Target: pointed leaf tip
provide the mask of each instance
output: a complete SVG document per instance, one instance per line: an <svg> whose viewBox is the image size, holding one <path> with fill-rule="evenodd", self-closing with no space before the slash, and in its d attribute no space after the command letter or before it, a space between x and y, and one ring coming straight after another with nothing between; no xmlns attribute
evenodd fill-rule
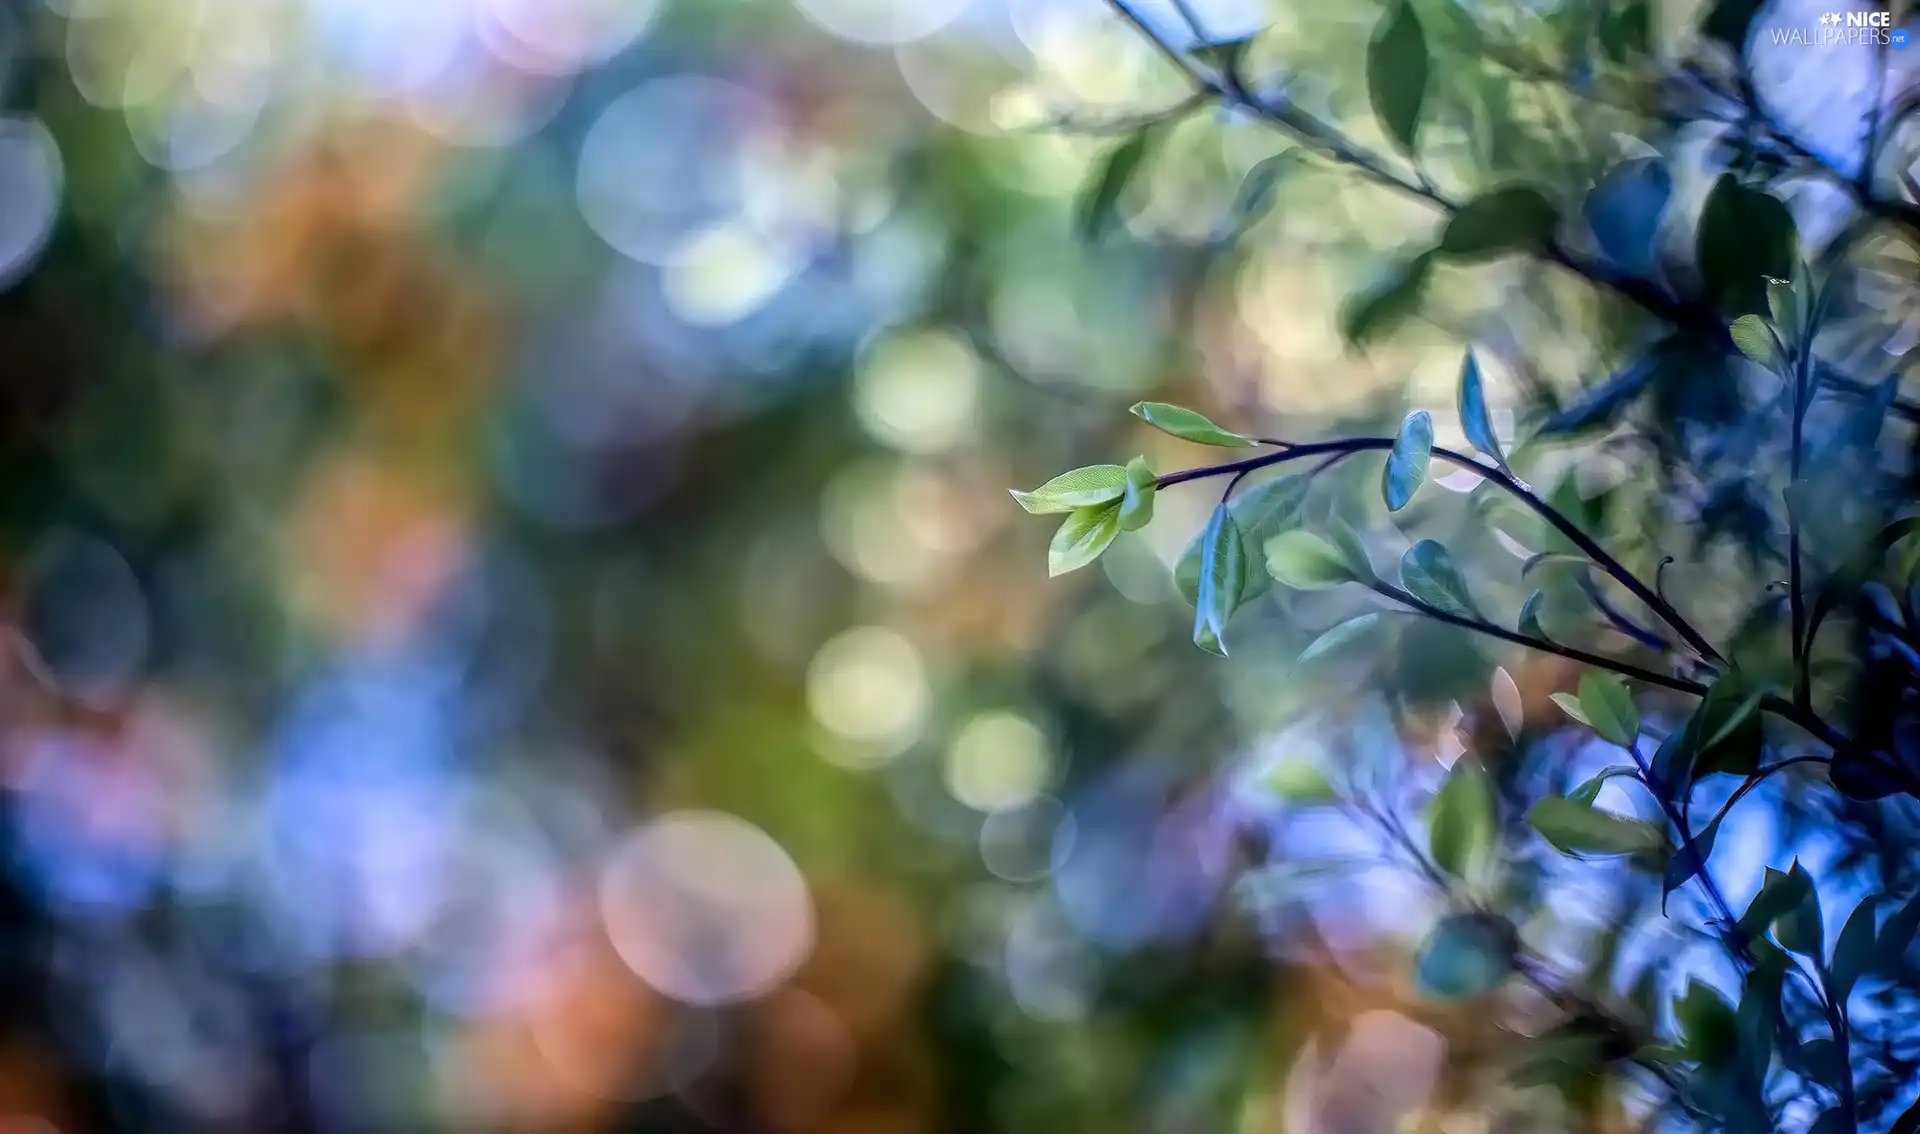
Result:
<svg viewBox="0 0 1920 1134"><path fill-rule="evenodd" d="M1204 415L1188 408L1168 403L1141 401L1131 407L1129 411L1170 435L1196 443L1224 447L1250 447L1255 444L1251 439L1220 427Z"/></svg>

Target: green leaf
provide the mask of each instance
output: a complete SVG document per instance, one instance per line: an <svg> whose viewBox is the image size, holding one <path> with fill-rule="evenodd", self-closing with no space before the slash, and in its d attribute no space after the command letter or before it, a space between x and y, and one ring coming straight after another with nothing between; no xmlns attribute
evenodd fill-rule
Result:
<svg viewBox="0 0 1920 1134"><path fill-rule="evenodd" d="M1786 873L1767 867L1765 873L1763 883L1738 922L1740 929L1749 936L1765 933L1775 920L1796 907L1801 900L1806 877L1802 872Z"/></svg>
<svg viewBox="0 0 1920 1134"><path fill-rule="evenodd" d="M1569 793L1567 798L1589 807L1593 806L1601 789L1608 779L1619 777L1634 777L1638 771L1636 767L1621 765L1615 765L1603 770L1582 783Z"/></svg>
<svg viewBox="0 0 1920 1134"><path fill-rule="evenodd" d="M1794 222L1785 205L1769 193L1742 185L1730 172L1719 177L1705 203L1697 230L1696 257L1705 296L1731 316L1768 310L1767 283L1769 278L1791 278L1798 255Z"/></svg>
<svg viewBox="0 0 1920 1134"><path fill-rule="evenodd" d="M1409 155L1415 152L1417 135L1428 81L1429 55L1424 30L1409 0L1394 3L1370 42L1366 66L1367 83L1372 106L1386 133Z"/></svg>
<svg viewBox="0 0 1920 1134"><path fill-rule="evenodd" d="M1513 971L1517 956L1517 936L1511 923L1493 914L1455 914L1442 919L1425 939L1415 959L1416 982L1422 994L1434 999L1457 1000L1483 995L1499 988Z"/></svg>
<svg viewBox="0 0 1920 1134"><path fill-rule="evenodd" d="M1075 509L1056 534L1049 548L1049 575L1055 577L1079 569L1097 560L1119 533L1119 501Z"/></svg>
<svg viewBox="0 0 1920 1134"><path fill-rule="evenodd" d="M1551 695L1550 699L1570 717L1581 724L1591 728L1592 724L1577 695L1565 692L1557 692Z"/></svg>
<svg viewBox="0 0 1920 1134"><path fill-rule="evenodd" d="M1134 531L1144 527L1153 516L1157 484L1156 475L1144 456L1137 456L1126 467L1126 485L1122 496L1118 520L1122 531Z"/></svg>
<svg viewBox="0 0 1920 1134"><path fill-rule="evenodd" d="M1337 513L1329 517L1327 526L1332 542L1350 570L1355 580L1364 583L1378 582L1379 578L1373 567L1370 556L1357 532Z"/></svg>
<svg viewBox="0 0 1920 1134"><path fill-rule="evenodd" d="M1474 448L1492 459L1497 466L1503 469L1507 467L1506 459L1496 436L1486 404L1482 375L1474 352L1470 349L1464 357L1458 391L1458 410L1465 435Z"/></svg>
<svg viewBox="0 0 1920 1134"><path fill-rule="evenodd" d="M1574 798L1546 797L1534 804L1527 814L1528 822L1551 844L1563 853L1579 855L1609 855L1634 853L1659 847L1664 840L1663 829L1655 824L1606 812Z"/></svg>
<svg viewBox="0 0 1920 1134"><path fill-rule="evenodd" d="M1030 514L1052 514L1072 512L1076 509L1119 499L1126 492L1127 470L1119 465L1105 464L1083 467L1063 473L1030 492L1012 491L1013 498Z"/></svg>
<svg viewBox="0 0 1920 1134"><path fill-rule="evenodd" d="M1193 635L1196 644L1223 657L1227 655L1224 637L1226 623L1237 605L1242 589L1245 567L1240 530L1225 502L1216 507L1202 537L1204 548Z"/></svg>
<svg viewBox="0 0 1920 1134"><path fill-rule="evenodd" d="M1543 641L1549 640L1540 622L1541 609L1544 604L1544 596L1541 591L1535 590L1529 594L1522 607L1517 620L1517 630L1525 636Z"/></svg>
<svg viewBox="0 0 1920 1134"><path fill-rule="evenodd" d="M1730 328L1730 335L1737 348L1751 360L1776 373L1785 375L1787 367L1784 352L1772 329L1761 315L1747 314L1734 321Z"/></svg>
<svg viewBox="0 0 1920 1134"><path fill-rule="evenodd" d="M1313 533L1297 529L1282 533L1266 543L1265 552L1268 570L1274 580L1296 589L1323 589L1355 580L1353 572L1335 547Z"/></svg>
<svg viewBox="0 0 1920 1134"><path fill-rule="evenodd" d="M1426 604L1460 617L1479 618L1478 612L1452 559L1446 548L1434 540L1424 539L1415 543L1403 556L1401 567L1401 585L1412 595Z"/></svg>
<svg viewBox="0 0 1920 1134"><path fill-rule="evenodd" d="M1231 509L1241 534L1246 567L1236 609L1267 593L1272 582L1264 562L1264 543L1274 535L1295 525L1310 485L1309 477L1289 476L1268 480L1238 493L1231 502ZM1188 544L1175 568L1176 586L1189 605L1197 605L1203 551L1204 530Z"/></svg>
<svg viewBox="0 0 1920 1134"><path fill-rule="evenodd" d="M1878 900L1869 896L1858 904L1843 927L1836 943L1828 976L1829 989L1834 1003L1844 1006L1857 980L1872 968L1876 952Z"/></svg>
<svg viewBox="0 0 1920 1134"><path fill-rule="evenodd" d="M1805 260L1796 263L1796 271L1790 280L1770 279L1767 286L1768 308L1773 324L1785 343L1790 345L1801 344L1812 322L1812 308L1815 289L1810 279L1811 271Z"/></svg>
<svg viewBox="0 0 1920 1134"><path fill-rule="evenodd" d="M1406 506L1425 479L1430 464L1433 439L1432 417L1425 411L1416 411L1404 417L1383 471L1382 493L1389 511L1398 511Z"/></svg>
<svg viewBox="0 0 1920 1134"><path fill-rule="evenodd" d="M1718 1066L1738 1050L1738 1024L1734 1008L1719 992L1696 980L1690 980L1685 994L1674 1003L1674 1015L1684 1037L1684 1048L1688 1056L1708 1066Z"/></svg>
<svg viewBox="0 0 1920 1134"><path fill-rule="evenodd" d="M1251 168L1244 179L1229 214L1226 230L1228 236L1243 233L1264 218L1271 209L1278 187L1289 176L1304 165L1308 154L1304 147L1294 147L1264 159Z"/></svg>
<svg viewBox="0 0 1920 1134"><path fill-rule="evenodd" d="M1492 190L1465 204L1449 221L1442 236L1440 251L1452 258L1471 260L1487 259L1540 246L1550 239L1558 222L1558 210L1543 194L1530 186L1507 186Z"/></svg>
<svg viewBox="0 0 1920 1134"><path fill-rule="evenodd" d="M1700 732L1704 739L1700 746L1702 753L1709 752L1726 742L1749 723L1757 719L1756 715L1765 695L1764 690L1744 690L1736 674L1730 674L1716 681L1697 713L1700 721Z"/></svg>
<svg viewBox="0 0 1920 1134"><path fill-rule="evenodd" d="M1822 955L1824 948L1824 931L1819 897L1811 877L1796 860L1789 874L1799 875L1797 900L1774 924L1775 934L1782 947L1803 955L1816 958Z"/></svg>
<svg viewBox="0 0 1920 1134"><path fill-rule="evenodd" d="M1653 21L1648 0L1632 0L1603 11L1599 34L1601 45L1608 58L1617 63L1624 62L1631 56L1648 54L1651 46Z"/></svg>
<svg viewBox="0 0 1920 1134"><path fill-rule="evenodd" d="M1640 731L1640 716L1626 683L1614 674L1590 669L1582 677L1579 692L1579 702L1590 726L1605 740L1631 751Z"/></svg>
<svg viewBox="0 0 1920 1134"><path fill-rule="evenodd" d="M1110 148L1100 161L1096 174L1090 179L1077 204L1076 226L1082 240L1093 241L1110 231L1118 219L1118 207L1122 196L1157 141L1157 133L1151 126L1138 131Z"/></svg>
<svg viewBox="0 0 1920 1134"><path fill-rule="evenodd" d="M1264 785L1277 796L1294 805L1311 806L1336 802L1340 797L1324 771L1310 761L1298 759L1290 759L1277 762L1263 777Z"/></svg>
<svg viewBox="0 0 1920 1134"><path fill-rule="evenodd" d="M1376 280L1350 297L1341 307L1340 324L1343 337L1355 347L1363 346L1395 326L1418 308L1431 272L1431 253L1423 253L1408 260L1393 265Z"/></svg>
<svg viewBox="0 0 1920 1134"><path fill-rule="evenodd" d="M1689 852L1686 846L1679 847L1669 861L1663 878L1662 901L1661 908L1664 915L1667 897L1690 880L1699 875L1706 862L1710 860L1716 843L1720 819L1717 815L1702 831L1694 835L1691 840L1693 851Z"/></svg>
<svg viewBox="0 0 1920 1134"><path fill-rule="evenodd" d="M1222 429L1205 416L1193 410L1173 404L1142 401L1131 407L1131 412L1163 431L1181 439L1201 444L1225 447L1251 447L1256 443L1244 436Z"/></svg>
<svg viewBox="0 0 1920 1134"><path fill-rule="evenodd" d="M1492 788L1474 761L1462 756L1452 766L1428 813L1429 853L1437 866L1456 878L1467 878L1477 862L1486 856L1492 848L1494 825L1494 804Z"/></svg>
<svg viewBox="0 0 1920 1134"><path fill-rule="evenodd" d="M1304 666L1336 652L1357 641L1368 633L1380 620L1379 612L1367 612L1338 623L1317 637L1302 653L1296 661L1296 666Z"/></svg>

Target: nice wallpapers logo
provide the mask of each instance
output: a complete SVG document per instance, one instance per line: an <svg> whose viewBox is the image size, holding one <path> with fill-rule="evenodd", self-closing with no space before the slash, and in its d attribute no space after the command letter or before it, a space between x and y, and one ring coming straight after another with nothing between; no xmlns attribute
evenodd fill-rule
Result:
<svg viewBox="0 0 1920 1134"><path fill-rule="evenodd" d="M1830 12L1823 14L1817 27L1776 28L1771 30L1772 42L1777 45L1823 46L1837 45L1907 47L1911 37L1908 29L1892 27L1892 13L1884 11L1867 12Z"/></svg>

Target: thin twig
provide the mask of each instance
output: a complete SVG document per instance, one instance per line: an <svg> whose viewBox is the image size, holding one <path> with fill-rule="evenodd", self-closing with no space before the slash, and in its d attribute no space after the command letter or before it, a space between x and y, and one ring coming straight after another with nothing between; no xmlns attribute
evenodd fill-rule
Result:
<svg viewBox="0 0 1920 1134"><path fill-rule="evenodd" d="M1612 578L1616 580L1682 638L1705 661L1719 663L1725 659L1700 632L1671 605L1571 521L1513 477L1457 451L1435 445L1433 456L1477 475L1513 496L1555 529ZM1157 488L1214 476L1237 474L1316 455L1391 450L1395 439L1384 437L1363 437L1294 445L1287 449L1220 465L1186 470L1159 477Z"/></svg>

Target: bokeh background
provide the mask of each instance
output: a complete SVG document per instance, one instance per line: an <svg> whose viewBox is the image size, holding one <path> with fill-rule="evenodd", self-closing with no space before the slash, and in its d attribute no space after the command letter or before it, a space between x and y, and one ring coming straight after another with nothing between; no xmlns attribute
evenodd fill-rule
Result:
<svg viewBox="0 0 1920 1134"><path fill-rule="evenodd" d="M1258 897L1276 841L1379 852L1353 824L1279 823L1272 768L1334 742L1409 755L1406 775L1436 776L1477 700L1525 718L1565 674L1411 653L1400 676L1429 714L1392 714L1358 690L1286 680L1284 660L1330 619L1271 616L1228 665L1195 652L1169 570L1214 498L1165 492L1154 525L1075 577L1045 579L1046 538L1005 496L1065 467L1146 452L1164 469L1205 459L1125 415L1140 397L1187 401L1236 426L1307 433L1451 403L1462 336L1477 336L1497 388L1589 377L1591 334L1608 325L1576 280L1533 281L1532 306L1507 303L1515 276L1447 272L1425 320L1363 351L1341 341L1337 307L1433 217L1336 174L1303 173L1243 240L1233 211L1242 176L1285 140L1218 113L1192 117L1123 203L1120 232L1088 244L1075 234L1074 201L1117 121L1179 99L1179 79L1096 0L8 0L0 15L0 853L0 1129L10 1134L110 1131L740 1130L744 1132L1476 1130L1471 1092L1435 1089L1483 1026L1413 1004L1401 960L1439 905L1405 870L1381 868L1322 893L1311 926ZM1222 34L1272 27L1261 47L1370 138L1361 68L1373 7L1224 0L1200 7ZM1860 77L1818 63L1827 110L1864 95ZM1288 726L1344 696L1354 713L1331 733ZM1617 484L1628 469L1603 453L1586 475Z"/></svg>

